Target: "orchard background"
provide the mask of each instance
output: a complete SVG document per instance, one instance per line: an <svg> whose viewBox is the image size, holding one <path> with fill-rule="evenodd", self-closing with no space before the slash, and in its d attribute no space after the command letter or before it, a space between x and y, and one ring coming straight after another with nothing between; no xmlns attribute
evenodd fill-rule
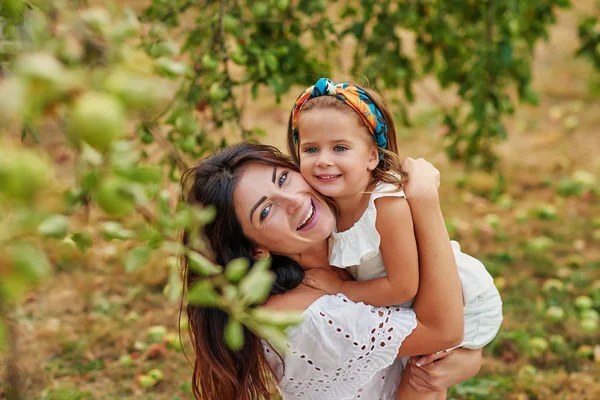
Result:
<svg viewBox="0 0 600 400"><path fill-rule="evenodd" d="M442 171L442 202L449 232L469 252L485 262L504 298L505 322L499 335L485 350L484 366L477 377L450 390L450 399L600 399L600 189L598 178L600 171L600 5L591 0L535 0L373 1L275 0L271 1L123 0L112 3L89 0L1 0L0 15L0 398L37 399L191 398L191 369L181 348L191 357L184 318L180 320L179 233L185 227L201 225L212 218L212 211L178 207L180 174L185 168L220 147L243 140L258 140L284 148L289 108L302 89L322 76L368 82L384 93L397 118L401 154L431 160ZM295 321L295 316L263 313L258 306L273 280L265 265L250 270L243 260L221 268L203 257L203 240L198 236L189 255L193 267L208 278L186 295L186 301L220 307L230 313L229 346L240 347L242 325L281 345L284 325Z"/></svg>

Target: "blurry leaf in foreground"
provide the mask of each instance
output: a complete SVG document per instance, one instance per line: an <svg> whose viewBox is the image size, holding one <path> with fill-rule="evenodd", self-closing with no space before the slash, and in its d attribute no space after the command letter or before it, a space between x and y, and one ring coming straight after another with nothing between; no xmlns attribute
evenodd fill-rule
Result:
<svg viewBox="0 0 600 400"><path fill-rule="evenodd" d="M244 343L244 329L242 324L238 321L230 317L225 327L224 334L225 339L227 344L230 349L235 351L239 350L243 347Z"/></svg>
<svg viewBox="0 0 600 400"><path fill-rule="evenodd" d="M265 263L257 262L250 270L250 271L242 280L239 285L239 290L243 297L251 304L255 304L260 303L266 299L275 280L275 277L273 273L265 268Z"/></svg>
<svg viewBox="0 0 600 400"><path fill-rule="evenodd" d="M127 254L124 265L125 267L125 272L130 273L136 271L140 267L148 262L151 253L151 249L145 246L141 246L134 249Z"/></svg>
<svg viewBox="0 0 600 400"><path fill-rule="evenodd" d="M225 270L225 277L231 282L237 282L241 280L244 276L248 270L249 266L249 261L245 258L240 258L232 260L226 267Z"/></svg>
<svg viewBox="0 0 600 400"><path fill-rule="evenodd" d="M10 248L9 252L13 265L15 271L22 276L35 282L39 281L50 274L51 268L46 253L37 247L27 244L19 244Z"/></svg>
<svg viewBox="0 0 600 400"><path fill-rule="evenodd" d="M220 273L222 272L222 267L216 265L209 260L205 257L196 252L192 251L188 251L187 255L189 267L195 272L202 275L208 276Z"/></svg>
<svg viewBox="0 0 600 400"><path fill-rule="evenodd" d="M199 281L192 286L189 290L187 296L190 303L201 306L213 306L217 305L219 298L218 294L210 284L209 282L205 281Z"/></svg>
<svg viewBox="0 0 600 400"><path fill-rule="evenodd" d="M38 233L43 236L55 238L60 239L64 238L68 231L70 223L69 218L63 215L52 215L44 220L38 227Z"/></svg>

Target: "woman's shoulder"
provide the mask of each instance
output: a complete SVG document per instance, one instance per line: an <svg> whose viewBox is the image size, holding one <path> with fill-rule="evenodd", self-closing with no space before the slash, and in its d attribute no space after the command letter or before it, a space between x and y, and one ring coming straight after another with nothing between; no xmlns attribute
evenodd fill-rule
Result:
<svg viewBox="0 0 600 400"><path fill-rule="evenodd" d="M324 292L305 285L301 285L282 294L271 295L263 305L265 308L276 311L287 310L285 311L295 310L302 312L308 308L317 300L327 294Z"/></svg>

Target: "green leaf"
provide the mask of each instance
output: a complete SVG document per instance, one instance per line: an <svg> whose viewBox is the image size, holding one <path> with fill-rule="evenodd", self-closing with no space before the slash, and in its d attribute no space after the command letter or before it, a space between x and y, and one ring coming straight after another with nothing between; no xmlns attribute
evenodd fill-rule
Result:
<svg viewBox="0 0 600 400"><path fill-rule="evenodd" d="M135 237L135 232L124 228L118 222L110 221L102 224L101 228L103 235L106 240L119 239L123 240L124 239L129 239Z"/></svg>
<svg viewBox="0 0 600 400"><path fill-rule="evenodd" d="M216 265L206 258L198 253L193 251L188 251L187 254L189 267L195 272L201 275L208 276L221 273L223 268L217 265Z"/></svg>
<svg viewBox="0 0 600 400"><path fill-rule="evenodd" d="M13 265L14 270L20 275L35 282L37 282L46 277L50 274L51 268L46 253L37 247L27 244L21 244L10 248L9 252Z"/></svg>
<svg viewBox="0 0 600 400"><path fill-rule="evenodd" d="M265 339L281 354L285 353L287 351L288 347L287 335L280 329L272 326L266 325L257 324L252 326L253 330L260 336Z"/></svg>
<svg viewBox="0 0 600 400"><path fill-rule="evenodd" d="M64 238L68 231L70 223L69 218L63 215L52 215L44 220L38 227L38 233L43 236L55 238L60 239Z"/></svg>
<svg viewBox="0 0 600 400"><path fill-rule="evenodd" d="M130 273L133 272L143 265L147 263L150 257L151 251L150 247L142 246L136 248L128 253L125 260L124 264L126 273Z"/></svg>
<svg viewBox="0 0 600 400"><path fill-rule="evenodd" d="M155 66L158 71L162 74L168 77L173 78L188 74L190 71L188 65L180 62L177 62L168 58L162 57L155 61Z"/></svg>
<svg viewBox="0 0 600 400"><path fill-rule="evenodd" d="M192 304L203 306L214 306L218 304L219 296L212 286L209 282L205 280L201 280L193 285L189 290L187 295L188 301Z"/></svg>
<svg viewBox="0 0 600 400"><path fill-rule="evenodd" d="M302 322L303 318L302 313L290 311L275 311L264 308L254 308L251 313L252 317L258 322L272 325L276 325L284 328L290 325L296 325Z"/></svg>
<svg viewBox="0 0 600 400"><path fill-rule="evenodd" d="M85 232L78 232L72 235L72 239L76 244L78 249L82 252L86 252L88 248L92 245L93 242L91 237L89 233Z"/></svg>
<svg viewBox="0 0 600 400"><path fill-rule="evenodd" d="M263 302L268 297L271 288L275 280L275 276L272 272L265 269L264 264L256 263L242 280L239 285L240 292L245 300L251 304L255 304Z"/></svg>
<svg viewBox="0 0 600 400"><path fill-rule="evenodd" d="M169 269L168 281L164 291L165 295L169 301L173 302L179 299L180 295L182 291L182 287L181 280L179 275L177 257L169 257L168 263Z"/></svg>
<svg viewBox="0 0 600 400"><path fill-rule="evenodd" d="M233 259L226 267L225 270L225 278L232 282L239 282L245 275L249 267L249 263L248 259L244 258Z"/></svg>
<svg viewBox="0 0 600 400"><path fill-rule="evenodd" d="M227 344L230 349L234 351L240 350L244 344L244 329L242 324L238 321L230 317L224 331L224 336Z"/></svg>

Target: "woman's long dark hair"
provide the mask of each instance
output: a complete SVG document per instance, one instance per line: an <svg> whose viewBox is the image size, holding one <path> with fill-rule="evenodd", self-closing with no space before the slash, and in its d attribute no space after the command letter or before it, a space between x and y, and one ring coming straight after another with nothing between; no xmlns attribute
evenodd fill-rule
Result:
<svg viewBox="0 0 600 400"><path fill-rule="evenodd" d="M196 358L194 364L192 386L195 398L205 400L254 400L269 398L272 381L272 375L265 358L260 338L245 328L244 347L238 351L229 350L224 340L224 329L228 318L226 313L217 308L210 308L189 304L187 308L189 323L189 332ZM260 144L242 143L222 150L207 158L185 172L182 177L182 200L187 203L205 206L213 205L216 209L216 216L213 222L205 226L204 233L211 247L213 261L224 266L233 259L243 257L253 261L253 245L243 233L234 208L233 192L245 166L252 161L299 171L293 162L275 147ZM283 256L272 255L271 266L276 278L271 294L282 293L299 285L305 274L297 263ZM182 258L184 290L193 286L201 277L188 268L187 258ZM184 231L182 241L184 246L189 246L190 232Z"/></svg>

